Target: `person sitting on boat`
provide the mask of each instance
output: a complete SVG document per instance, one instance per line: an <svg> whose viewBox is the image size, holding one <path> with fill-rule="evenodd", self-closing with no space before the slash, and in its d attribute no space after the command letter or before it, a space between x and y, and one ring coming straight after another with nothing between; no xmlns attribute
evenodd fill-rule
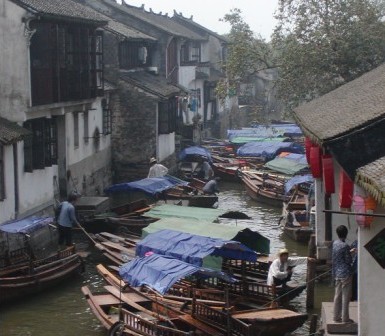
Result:
<svg viewBox="0 0 385 336"><path fill-rule="evenodd" d="M267 284L273 286L279 286L286 287L286 285L291 279L293 271L293 267L304 263L308 260L314 261L314 258L304 257L289 257L289 251L286 249L281 249L278 254L278 258L274 260L270 266L267 280Z"/></svg>
<svg viewBox="0 0 385 336"><path fill-rule="evenodd" d="M203 190L203 193L207 195L214 195L217 193L219 193L218 184L217 184L220 179L219 177L216 177L212 179L205 184L202 190Z"/></svg>
<svg viewBox="0 0 385 336"><path fill-rule="evenodd" d="M161 177L165 176L168 172L168 168L167 168L161 164L157 163L157 159L155 158L151 158L150 161L150 167L148 175L148 178Z"/></svg>
<svg viewBox="0 0 385 336"><path fill-rule="evenodd" d="M59 247L65 243L66 246L72 246L72 228L75 224L79 226L79 223L76 217L74 204L80 196L77 192L72 192L68 197L67 201L62 202L60 205L60 211L57 222L58 222L59 238Z"/></svg>

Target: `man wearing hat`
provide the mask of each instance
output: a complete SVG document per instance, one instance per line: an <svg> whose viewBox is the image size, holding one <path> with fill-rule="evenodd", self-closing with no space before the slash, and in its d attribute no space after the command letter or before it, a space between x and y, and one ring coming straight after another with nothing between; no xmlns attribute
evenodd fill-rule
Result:
<svg viewBox="0 0 385 336"><path fill-rule="evenodd" d="M167 168L161 164L158 164L156 158L155 159L154 157L150 159L150 170L149 168L148 178L159 177L165 176L168 172L168 168Z"/></svg>
<svg viewBox="0 0 385 336"><path fill-rule="evenodd" d="M292 272L293 267L304 263L308 260L314 261L314 258L302 257L289 257L289 251L285 248L280 250L278 254L278 258L274 260L270 266L267 280L267 284L275 287L281 285L285 287L287 282L291 280Z"/></svg>

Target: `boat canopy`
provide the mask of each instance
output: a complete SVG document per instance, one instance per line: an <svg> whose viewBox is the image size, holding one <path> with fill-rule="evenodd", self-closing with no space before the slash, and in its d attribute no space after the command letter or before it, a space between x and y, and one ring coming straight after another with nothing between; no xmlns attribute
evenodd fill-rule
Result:
<svg viewBox="0 0 385 336"><path fill-rule="evenodd" d="M121 192L142 191L148 194L153 196L164 191L172 188L176 186L185 185L189 183L170 175L167 175L163 177L151 178L146 178L136 181L124 183L116 184L109 187L104 190L105 194L109 194Z"/></svg>
<svg viewBox="0 0 385 336"><path fill-rule="evenodd" d="M282 152L301 153L305 152L302 146L292 142L283 142L267 141L265 142L253 142L247 143L240 147L237 151L237 155L241 157L260 157L266 160L270 160L272 159Z"/></svg>
<svg viewBox="0 0 385 336"><path fill-rule="evenodd" d="M53 222L53 217L29 217L19 220L10 222L0 225L0 231L11 233L16 233L29 234L44 227Z"/></svg>
<svg viewBox="0 0 385 336"><path fill-rule="evenodd" d="M209 256L240 260L255 262L257 258L256 252L237 241L214 238L172 230L161 230L148 235L137 244L136 251L136 255L140 257L144 256L147 252L152 252L157 254L170 256L197 266L203 266L205 261L204 259Z"/></svg>
<svg viewBox="0 0 385 336"><path fill-rule="evenodd" d="M227 133L228 138L231 142L234 137L257 137L261 138L276 137L285 137L300 136L303 134L299 126L293 123L291 124L275 124L265 125L257 124L253 127L249 128L243 128L239 130L228 130Z"/></svg>
<svg viewBox="0 0 385 336"><path fill-rule="evenodd" d="M211 208L189 207L181 206L170 204L162 204L151 209L150 211L146 212L146 216L157 218L167 218L171 217L175 218L183 218L197 220L203 220L211 222L217 219L220 215L224 214L224 210L220 210Z"/></svg>
<svg viewBox="0 0 385 336"><path fill-rule="evenodd" d="M302 183L313 183L314 181L314 179L311 174L307 174L309 175L295 176L288 180L285 184L285 193L287 193L295 186Z"/></svg>
<svg viewBox="0 0 385 336"><path fill-rule="evenodd" d="M215 277L220 278L228 282L235 282L235 280L228 275L226 273L196 266L171 257L153 254L145 257L138 257L127 263L122 265L119 269L119 273L123 280L134 287L146 285L162 294L164 294L179 280L194 274L203 277Z"/></svg>
<svg viewBox="0 0 385 336"><path fill-rule="evenodd" d="M285 142L283 141L290 139L286 137L280 137L282 136L276 137L265 137L245 136L233 136L230 141L232 144L236 144L238 145L247 143L252 142L264 142L268 141L281 142Z"/></svg>
<svg viewBox="0 0 385 336"><path fill-rule="evenodd" d="M218 238L237 241L243 244L253 250L261 254L270 254L270 240L256 231L252 231L248 227L244 226L237 220L237 226L225 224L194 220L187 218L163 218L151 224L142 230L142 238L147 235L164 229L175 230L197 235L202 235L203 232L206 237Z"/></svg>
<svg viewBox="0 0 385 336"><path fill-rule="evenodd" d="M306 156L303 154L290 154L283 157L277 157L270 161L265 164L264 167L272 170L278 172L288 175L294 175L309 169L309 167L306 160Z"/></svg>
<svg viewBox="0 0 385 336"><path fill-rule="evenodd" d="M200 161L203 159L205 159L210 162L212 162L212 160L210 152L205 148L197 146L192 146L184 149L179 153L179 160L182 161L190 161L188 162Z"/></svg>

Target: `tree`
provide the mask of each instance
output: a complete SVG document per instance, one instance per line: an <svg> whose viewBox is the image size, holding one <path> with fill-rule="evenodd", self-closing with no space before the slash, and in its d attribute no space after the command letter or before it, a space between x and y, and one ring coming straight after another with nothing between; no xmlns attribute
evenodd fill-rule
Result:
<svg viewBox="0 0 385 336"><path fill-rule="evenodd" d="M287 106L292 108L304 101L308 101L318 96L322 95L376 67L385 61L385 26L382 21L384 6L384 1L366 0L279 0L279 5L276 17L278 22L273 39L273 45L278 54L277 61L280 65L279 78L277 83L279 98L285 102Z"/></svg>
<svg viewBox="0 0 385 336"><path fill-rule="evenodd" d="M223 64L223 69L226 74L226 79L220 80L216 89L218 97L223 101L228 95L237 95L239 92L240 84L246 81L251 76L261 70L266 69L271 67L270 56L270 46L260 37L256 37L248 25L241 16L241 10L237 9L233 9L228 15L227 13L222 20L229 23L232 27L227 37L229 41L226 59Z"/></svg>

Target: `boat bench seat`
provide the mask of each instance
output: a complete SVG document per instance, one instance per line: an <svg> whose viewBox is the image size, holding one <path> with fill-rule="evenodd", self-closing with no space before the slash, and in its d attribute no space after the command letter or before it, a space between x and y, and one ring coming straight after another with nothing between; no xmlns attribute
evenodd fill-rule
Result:
<svg viewBox="0 0 385 336"><path fill-rule="evenodd" d="M214 336L222 336L223 334L219 331L200 321L194 318L190 315L179 315L178 318L183 321L201 331L209 335Z"/></svg>

